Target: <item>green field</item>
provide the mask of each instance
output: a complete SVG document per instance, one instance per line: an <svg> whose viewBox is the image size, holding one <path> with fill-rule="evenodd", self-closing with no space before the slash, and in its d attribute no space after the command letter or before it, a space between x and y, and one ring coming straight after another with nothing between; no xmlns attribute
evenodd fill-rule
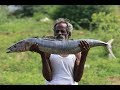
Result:
<svg viewBox="0 0 120 90"><path fill-rule="evenodd" d="M42 75L42 69L41 58L39 54L31 52L14 53L8 54L6 52L6 48L18 41L29 37L33 37L37 36L41 37L45 35L53 35L52 27L53 23L53 21L45 22L35 21L35 20L31 18L28 18L24 19L15 19L11 22L7 22L2 24L0 24L0 84L3 85L44 85L45 83L44 79ZM120 69L119 71L120 65L120 32L112 31L93 31L91 32L87 30L74 30L71 38L75 39L88 38L98 39L106 42L111 39L112 39L113 37L114 41L112 44L113 47L112 48L114 53L117 58L118 59L113 59L109 58L106 49L103 47L95 47L90 49L89 53L87 58L86 65L83 76L80 82L78 83L81 85L111 85L115 84L116 85L120 85Z"/></svg>

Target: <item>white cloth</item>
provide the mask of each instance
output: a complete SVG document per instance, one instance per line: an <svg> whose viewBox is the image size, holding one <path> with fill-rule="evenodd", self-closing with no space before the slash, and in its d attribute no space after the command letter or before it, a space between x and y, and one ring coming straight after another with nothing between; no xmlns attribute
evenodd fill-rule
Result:
<svg viewBox="0 0 120 90"><path fill-rule="evenodd" d="M68 56L64 57L61 56L57 54L51 54L50 59L51 65L52 63L53 76L51 81L46 81L47 86L48 85L52 84L50 85L78 85L78 82L75 82L73 79L73 75L74 63L76 59L76 56L73 54L69 54Z"/></svg>

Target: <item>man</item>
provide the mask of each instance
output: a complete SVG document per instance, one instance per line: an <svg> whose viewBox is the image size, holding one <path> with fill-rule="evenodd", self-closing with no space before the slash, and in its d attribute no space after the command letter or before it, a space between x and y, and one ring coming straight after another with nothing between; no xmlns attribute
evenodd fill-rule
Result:
<svg viewBox="0 0 120 90"><path fill-rule="evenodd" d="M78 83L81 79L83 74L84 66L88 52L90 48L88 43L85 41L81 41L79 45L82 50L83 51L75 54L59 54L61 55L55 54L50 54L40 51L38 51L36 46L31 47L31 51L37 52L41 55L42 61L42 69L43 75L46 80L46 84L49 85L78 85ZM53 30L54 30L54 37L57 39L64 40L64 39L68 40L70 38L73 27L72 26L68 21L62 18L60 18L56 20Z"/></svg>

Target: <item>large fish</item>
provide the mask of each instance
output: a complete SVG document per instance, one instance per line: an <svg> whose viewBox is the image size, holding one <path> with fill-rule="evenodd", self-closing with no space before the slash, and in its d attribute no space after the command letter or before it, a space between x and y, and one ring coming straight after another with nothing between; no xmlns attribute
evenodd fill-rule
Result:
<svg viewBox="0 0 120 90"><path fill-rule="evenodd" d="M8 50L7 53L20 52L30 51L30 48L33 46L37 46L37 49L41 51L48 52L46 53L59 54L63 54L61 53L68 54L73 54L77 53L81 51L81 48L79 46L80 41L84 41L83 40L87 42L90 46L90 48L93 47L99 46L103 46L107 47L107 48L109 52L112 56L112 57L116 58L113 53L112 51L112 47L111 44L113 41L113 39L109 40L107 43L99 40L91 39L87 39L71 40L58 40L54 39L40 38L29 38L22 40L13 45L6 50Z"/></svg>

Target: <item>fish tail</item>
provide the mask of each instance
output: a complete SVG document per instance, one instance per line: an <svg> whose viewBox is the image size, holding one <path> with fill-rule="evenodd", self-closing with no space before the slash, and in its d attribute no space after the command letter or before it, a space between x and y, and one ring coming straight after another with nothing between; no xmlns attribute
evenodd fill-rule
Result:
<svg viewBox="0 0 120 90"><path fill-rule="evenodd" d="M113 53L112 49L112 45L111 45L114 40L115 39L113 39L109 40L106 44L107 44L107 48L109 52L113 58L116 58L114 54Z"/></svg>

